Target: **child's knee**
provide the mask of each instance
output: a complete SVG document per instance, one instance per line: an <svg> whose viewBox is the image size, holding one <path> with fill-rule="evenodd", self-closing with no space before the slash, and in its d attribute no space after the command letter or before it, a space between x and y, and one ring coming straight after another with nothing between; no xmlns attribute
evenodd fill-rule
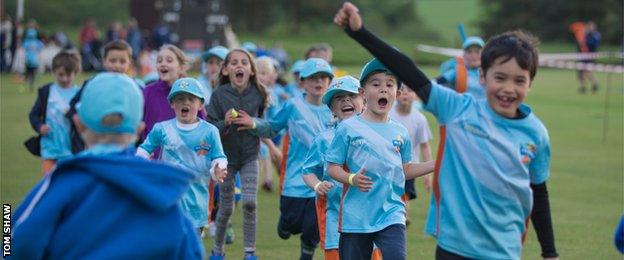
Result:
<svg viewBox="0 0 624 260"><path fill-rule="evenodd" d="M251 200L244 200L243 202L243 206L242 206L245 211L250 212L254 212L256 209L257 205L255 201Z"/></svg>

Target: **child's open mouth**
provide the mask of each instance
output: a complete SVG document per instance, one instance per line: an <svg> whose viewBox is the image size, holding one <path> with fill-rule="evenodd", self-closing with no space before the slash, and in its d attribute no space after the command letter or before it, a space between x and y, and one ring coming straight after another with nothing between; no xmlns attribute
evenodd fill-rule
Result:
<svg viewBox="0 0 624 260"><path fill-rule="evenodd" d="M344 105L341 109L342 112L345 113L351 113L355 111L353 106L347 105L345 107Z"/></svg>
<svg viewBox="0 0 624 260"><path fill-rule="evenodd" d="M239 71L240 72L236 72L235 75L236 79L241 80L243 79L244 75L244 73Z"/></svg>
<svg viewBox="0 0 624 260"><path fill-rule="evenodd" d="M182 116L187 116L190 111L190 109L185 107L186 108L182 108L181 110Z"/></svg>
<svg viewBox="0 0 624 260"><path fill-rule="evenodd" d="M159 69L159 71L161 74L165 74L169 72L170 71L166 68L163 68Z"/></svg>
<svg viewBox="0 0 624 260"><path fill-rule="evenodd" d="M381 98L378 100L378 104L381 108L385 108L387 106L388 102L387 98Z"/></svg>
<svg viewBox="0 0 624 260"><path fill-rule="evenodd" d="M512 104L516 99L516 98L505 96L503 96L497 95L497 99L500 106L506 108L511 106Z"/></svg>

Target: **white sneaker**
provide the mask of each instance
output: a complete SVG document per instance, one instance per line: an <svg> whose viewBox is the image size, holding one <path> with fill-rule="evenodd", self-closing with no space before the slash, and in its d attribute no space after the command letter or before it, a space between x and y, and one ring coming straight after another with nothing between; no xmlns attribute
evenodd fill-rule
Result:
<svg viewBox="0 0 624 260"><path fill-rule="evenodd" d="M214 238L216 235L216 223L211 223L213 224L209 224L208 229L208 233L210 236L210 237Z"/></svg>

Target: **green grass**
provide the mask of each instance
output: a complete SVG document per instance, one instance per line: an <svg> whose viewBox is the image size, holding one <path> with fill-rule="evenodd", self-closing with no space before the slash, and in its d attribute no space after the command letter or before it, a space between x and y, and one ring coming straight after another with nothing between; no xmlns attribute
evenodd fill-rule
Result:
<svg viewBox="0 0 624 260"><path fill-rule="evenodd" d="M552 148L551 177L548 182L557 246L563 259L614 259L618 257L612 242L613 230L624 209L623 193L624 175L623 155L624 119L624 81L619 73L612 75L610 90L606 92L608 74L597 74L602 88L598 94L579 95L576 91L577 85L575 72L563 70L540 69L527 101L549 129ZM37 94L18 91L21 86L13 81L10 76L2 75L0 79L0 147L1 197L3 203L9 203L17 207L26 193L40 178L38 158L29 155L21 143L34 133L28 123L27 114ZM279 215L278 194L260 191L259 198L257 245L259 258L268 259L296 259L299 251L299 240L296 236L286 241L278 239L275 230ZM410 203L410 218L412 223L407 230L408 259L431 259L434 253L435 241L422 233L430 196L420 191L421 197ZM226 247L229 257L242 259L242 236L240 206L232 217L237 237L234 244ZM531 228L523 253L523 259L538 259L540 253L539 244ZM436 137L432 143L433 147L437 146L437 126L431 114L426 114ZM52 80L51 75L44 75L37 80L37 86ZM360 66L341 66L354 74L359 74ZM603 141L603 121L608 119L608 132ZM427 75L435 75L436 67L424 67ZM213 241L207 238L203 243L209 251ZM417 190L423 191L422 181L417 181ZM609 104L605 119L605 100L607 96ZM80 75L80 82L89 75ZM317 250L316 259L322 259Z"/></svg>

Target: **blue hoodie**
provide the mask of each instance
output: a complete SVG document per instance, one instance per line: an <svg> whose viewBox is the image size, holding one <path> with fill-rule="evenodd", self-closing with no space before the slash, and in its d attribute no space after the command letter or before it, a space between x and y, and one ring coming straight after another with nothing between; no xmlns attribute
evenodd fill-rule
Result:
<svg viewBox="0 0 624 260"><path fill-rule="evenodd" d="M122 150L118 147L117 151L97 154L91 149L71 159L60 161L55 170L47 176L29 193L12 218L13 224L13 246L12 256L16 259L157 259L202 259L204 250L199 241L196 230L182 212L178 202L182 194L188 189L193 175L184 171L167 165L154 163L134 156L134 149Z"/></svg>

